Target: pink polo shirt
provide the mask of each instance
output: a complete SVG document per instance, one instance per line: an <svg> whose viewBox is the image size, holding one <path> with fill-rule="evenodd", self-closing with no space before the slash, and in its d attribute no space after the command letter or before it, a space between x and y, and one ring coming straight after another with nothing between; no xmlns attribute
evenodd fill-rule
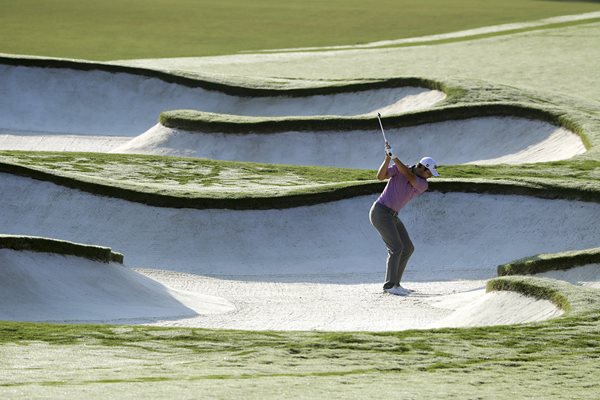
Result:
<svg viewBox="0 0 600 400"><path fill-rule="evenodd" d="M377 200L377 202L382 204L391 209L397 212L407 204L410 200L426 191L428 187L428 182L424 179L416 176L416 187L413 187L405 176L400 173L395 164L387 169L387 174L390 178L387 183L383 191Z"/></svg>

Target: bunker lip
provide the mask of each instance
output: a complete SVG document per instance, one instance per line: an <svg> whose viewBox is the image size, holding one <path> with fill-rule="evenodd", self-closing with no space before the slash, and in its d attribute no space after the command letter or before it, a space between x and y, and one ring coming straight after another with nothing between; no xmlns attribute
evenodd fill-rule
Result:
<svg viewBox="0 0 600 400"><path fill-rule="evenodd" d="M157 324L247 329L393 330L429 327L474 300L469 294L491 298L482 290L486 280L495 277L498 264L535 254L594 247L599 231L593 217L600 212L600 204L505 195L485 195L458 193L427 193L408 205L401 216L417 248L403 279L407 286L417 289L419 296L401 298L382 294L381 283L385 259L385 247L368 221L368 210L376 196L366 196L318 205L279 210L204 210L156 208L112 198L100 197L44 182L0 173L3 189L0 200L14 212L0 214L0 223L10 234L25 234L104 244L124 252L130 268L144 267L144 273L172 289L223 297L234 305L236 311ZM74 226L70 221L83 221Z"/></svg>

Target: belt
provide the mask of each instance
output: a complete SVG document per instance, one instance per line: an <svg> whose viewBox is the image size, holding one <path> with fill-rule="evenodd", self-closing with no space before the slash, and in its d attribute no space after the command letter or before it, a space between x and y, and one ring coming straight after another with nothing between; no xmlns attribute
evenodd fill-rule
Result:
<svg viewBox="0 0 600 400"><path fill-rule="evenodd" d="M384 211L388 212L390 214L394 217L396 217L398 214L399 213L381 203L377 202L376 203L376 204L384 209Z"/></svg>

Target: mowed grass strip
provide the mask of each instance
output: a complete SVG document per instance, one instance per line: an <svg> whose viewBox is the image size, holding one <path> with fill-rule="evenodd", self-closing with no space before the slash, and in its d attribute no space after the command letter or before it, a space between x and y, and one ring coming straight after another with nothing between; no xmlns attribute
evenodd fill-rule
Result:
<svg viewBox="0 0 600 400"><path fill-rule="evenodd" d="M118 186L138 186L168 192L178 192L182 194L216 196L220 193L233 191L238 194L252 195L256 192L272 191L276 187L292 190L332 184L369 182L375 180L375 169L381 160L374 160L374 168L370 170L328 167L303 166L215 160L198 158L125 154L57 152L0 151L0 162L19 165L52 173L81 179L108 182ZM460 165L440 166L441 177L453 179L495 180L540 183L555 182L558 186L563 181L569 187L571 182L587 186L592 190L600 191L600 160L566 160L553 162L513 165Z"/></svg>
<svg viewBox="0 0 600 400"><path fill-rule="evenodd" d="M44 180L94 193L162 206L203 208L220 205L229 208L277 208L301 205L303 201L313 204L329 200L332 193L335 198L350 197L356 190L354 186L359 185L358 191L366 192L359 184L375 184L374 171L310 166L276 165L259 163L223 161L205 159L159 156L92 153L29 152L1 151L0 156L0 171Z"/></svg>
<svg viewBox="0 0 600 400"><path fill-rule="evenodd" d="M178 328L172 329L136 326L64 325L12 322L0 322L0 349L5 357L0 372L4 378L0 386L0 393L11 394L13 389L32 395L47 394L55 387L74 393L83 388L90 394L116 394L120 391L144 393L143 387L115 387L115 383L131 384L142 381L150 391L168 389L168 396L180 397L198 383L205 390L211 388L224 399L235 393L234 385L243 383L247 396L259 398L261 393L272 399L273 393L262 393L260 387L267 391L277 388L310 397L334 388L350 395L362 387L372 394L389 395L381 385L390 379L402 383L402 390L394 388L395 394L408 390L417 397L443 387L443 393L481 394L482 388L495 393L494 398L514 398L514 392L507 390L505 379L509 378L510 385L534 387L538 381L543 394L571 393L580 398L592 398L598 386L594 365L600 357L599 313L592 307L583 318L571 316L536 324L482 328L374 333L364 332L256 332ZM306 377L311 377L310 384L303 384ZM557 390L545 392L549 386Z"/></svg>
<svg viewBox="0 0 600 400"><path fill-rule="evenodd" d="M250 2L239 0L210 1L206 0L141 0L92 2L73 0L24 0L18 1L0 0L0 52L98 60L218 55L255 50L315 46L351 45L389 39L395 39L445 33L499 24L528 21L562 15L569 15L600 10L600 3L585 1L496 0L483 3L477 0L459 0L450 2L443 0L383 0L375 4L358 0L295 1L258 0Z"/></svg>
<svg viewBox="0 0 600 400"><path fill-rule="evenodd" d="M0 171L47 181L93 193L159 206L172 207L254 209L295 207L301 205L314 204L380 192L386 183L375 180L375 170L271 164L163 156L92 153L0 151ZM487 193L520 194L543 197L574 199L598 202L600 198L600 160L570 160L566 161L532 164L479 166L471 165L439 166L442 177L431 179L430 190Z"/></svg>

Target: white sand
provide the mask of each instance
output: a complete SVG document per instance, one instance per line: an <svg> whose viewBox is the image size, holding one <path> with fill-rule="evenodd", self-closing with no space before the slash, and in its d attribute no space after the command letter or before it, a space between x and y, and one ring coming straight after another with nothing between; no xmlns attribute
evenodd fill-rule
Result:
<svg viewBox="0 0 600 400"><path fill-rule="evenodd" d="M424 88L410 87L371 90L320 96L294 97L243 97L227 95L220 92L187 87L133 74L51 68L20 67L0 65L0 130L8 133L24 131L82 135L137 136L156 124L161 112L176 109L191 109L226 114L265 116L290 115L358 115L380 111L389 114L428 108L445 98L445 93Z"/></svg>
<svg viewBox="0 0 600 400"><path fill-rule="evenodd" d="M112 198L96 196L49 183L0 173L0 202L3 206L0 215L0 224L5 234L27 234L107 246L126 255L128 266L154 268L210 275L240 277L246 279L271 280L299 275L298 281L319 281L323 275L335 274L355 276L348 283L365 283L359 274L372 273L381 274L385 255L385 247L368 219L369 208L377 196L366 196L311 206L279 210L202 210L159 208ZM454 279L487 279L496 275L496 265L526 256L594 247L600 230L596 217L600 214L600 204L572 201L540 199L520 196L430 192L412 201L401 215L417 248L407 272L407 279L422 281ZM369 282L379 282L379 276Z"/></svg>
<svg viewBox="0 0 600 400"><path fill-rule="evenodd" d="M236 305L236 311L226 314L215 314L154 323L163 326L199 326L209 328L219 328L256 330L380 331L524 323L543 320L559 316L563 312L550 302L532 299L513 292L485 293L483 281L410 282L405 285L417 291L412 295L404 298L383 293L380 284L298 283L240 281L202 277L195 275L153 270L139 270L144 274L168 286L223 296Z"/></svg>
<svg viewBox="0 0 600 400"><path fill-rule="evenodd" d="M535 275L542 277L567 281L573 284L600 289L600 264L589 264L587 265L581 266L565 270L559 270L542 273Z"/></svg>
<svg viewBox="0 0 600 400"><path fill-rule="evenodd" d="M373 159L380 159L382 142L377 125L370 131L332 132L285 132L267 135L227 135L216 133L193 133L168 129L155 124L161 111L176 109L191 109L228 114L273 116L280 115L375 115L379 112L386 116L428 108L446 98L442 92L420 88L394 88L328 95L300 97L238 97L198 88L194 89L132 74L47 68L0 66L0 149L19 150L114 152L203 157L219 159L309 165L324 165L359 168L373 168ZM466 120L436 123L401 129L386 128L386 134L402 159L428 154L443 164L481 163L517 163L563 160L585 152L584 144L574 133L543 122L517 118L474 118Z"/></svg>
<svg viewBox="0 0 600 400"><path fill-rule="evenodd" d="M207 314L232 311L234 307L222 298L177 290L169 289L160 284L116 263L103 263L73 256L0 249L0 320L80 322L85 321L121 322L166 320L194 316L198 313Z"/></svg>
<svg viewBox="0 0 600 400"><path fill-rule="evenodd" d="M203 277L198 275L167 271L142 269L137 272L115 263L105 264L71 256L0 249L0 320L115 323L259 330L295 330L378 331L460 326L473 326L529 322L551 318L562 314L552 303L534 300L509 292L487 294L480 288L484 281L459 281L411 283L410 287L418 291L410 297L398 297L383 293L379 284L357 284L242 281Z"/></svg>
<svg viewBox="0 0 600 400"><path fill-rule="evenodd" d="M385 295L380 291L386 255L384 245L368 221L368 210L375 196L367 196L314 206L280 210L248 211L175 209L150 207L117 199L100 197L31 179L0 174L2 210L0 220L4 233L42 236L108 246L124 254L127 267L144 268L143 272L171 289L224 298L235 307L235 311L220 315L199 316L162 324L250 329L386 330L431 327L465 307L479 304L480 309L494 310L498 303L506 313L463 311L465 323L506 323L506 315L514 315L517 321L524 322L551 315L544 304L540 313L528 311L517 300L514 308L501 297L484 295L482 291L474 297L456 298L482 288L486 280L495 276L498 264L534 254L594 247L600 230L595 218L600 212L600 205L575 201L547 200L517 196L500 196L453 193L428 193L409 204L401 215L417 248L405 274L405 283L419 292L408 298ZM480 315L481 319L473 322L470 315Z"/></svg>
<svg viewBox="0 0 600 400"><path fill-rule="evenodd" d="M383 140L377 126L371 131L284 132L273 134L246 134L240 135L216 133L191 132L167 128L159 124L143 134L114 149L114 153L135 153L184 156L217 159L303 165L313 165L371 169L375 168L373 160L379 160L383 151ZM487 117L436 123L404 128L386 129L386 136L401 159L406 163L416 162L413 158L428 155L445 165L470 163L485 164L507 163L512 164L563 160L585 152L585 148L579 136L571 132L544 122L512 117Z"/></svg>
<svg viewBox="0 0 600 400"><path fill-rule="evenodd" d="M459 308L444 318L433 323L430 327L434 328L449 327L468 327L481 326L504 325L546 320L562 315L563 311L559 309L550 301L534 299L514 292L492 292L484 294L482 289L468 304Z"/></svg>
<svg viewBox="0 0 600 400"><path fill-rule="evenodd" d="M15 130L6 133L0 132L0 144L2 150L41 151L59 151L82 152L109 152L119 146L127 144L131 139L130 137L112 136L77 135L71 134L63 135L55 133L33 132L20 132Z"/></svg>

